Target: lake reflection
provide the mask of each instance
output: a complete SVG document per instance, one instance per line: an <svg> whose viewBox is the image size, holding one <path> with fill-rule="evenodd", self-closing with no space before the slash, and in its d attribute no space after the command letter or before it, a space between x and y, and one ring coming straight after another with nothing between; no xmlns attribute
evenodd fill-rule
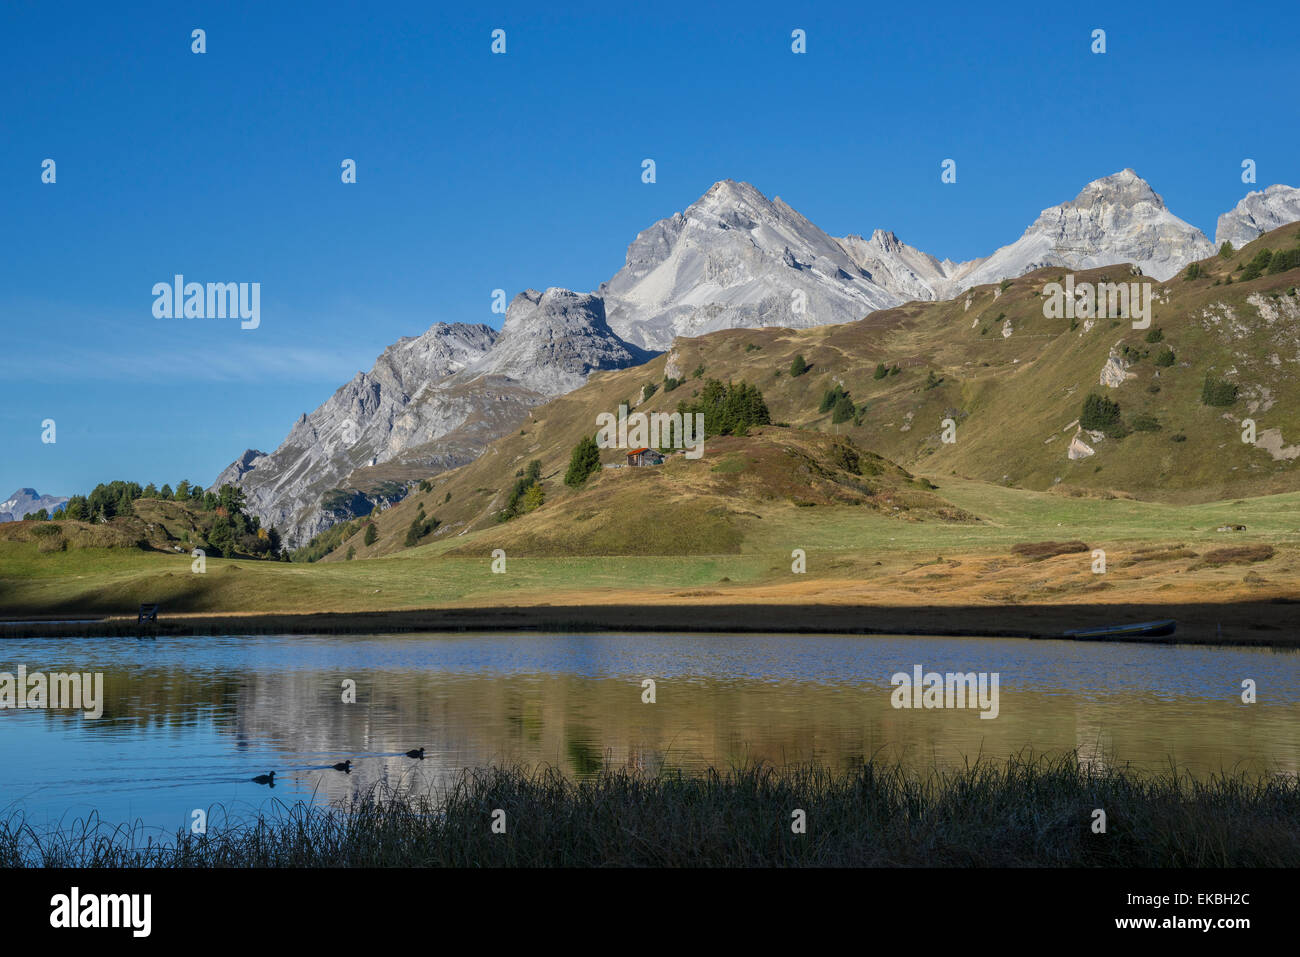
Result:
<svg viewBox="0 0 1300 957"><path fill-rule="evenodd" d="M658 635L523 635L373 636L38 640L0 642L0 671L102 671L106 675L104 716L92 722L69 712L0 711L0 812L20 810L35 827L97 811L107 822L140 821L170 831L189 825L193 809L219 806L236 816L278 800L343 800L378 783L421 790L440 785L465 766L548 763L578 777L607 766L696 770L761 759L778 764L812 760L838 767L877 755L925 767L1029 750L1054 753L1077 748L1088 758L1158 768L1172 760L1201 776L1220 770L1300 771L1300 655L1255 649L983 639L852 636ZM927 671L999 672L1000 715L983 721L978 711L904 710L890 706L890 676L920 663ZM1259 704L1241 704L1241 682L1248 677L1258 684ZM642 679L656 681L657 703L642 704ZM278 773L274 791L249 781L270 769ZM355 765L350 776L326 767L349 757ZM356 682L356 704L342 703L347 680ZM425 761L405 757L405 750L424 746Z"/></svg>

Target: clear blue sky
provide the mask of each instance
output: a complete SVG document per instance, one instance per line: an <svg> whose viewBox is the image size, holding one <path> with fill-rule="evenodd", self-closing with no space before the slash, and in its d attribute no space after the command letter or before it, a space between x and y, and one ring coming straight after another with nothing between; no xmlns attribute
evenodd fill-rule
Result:
<svg viewBox="0 0 1300 957"><path fill-rule="evenodd" d="M785 3L608 5L373 3L224 2L115 5L7 2L0 13L0 215L6 235L0 266L0 496L21 485L66 495L112 479L207 482L246 447L274 448L299 414L314 408L391 342L441 321L491 322L491 290L559 286L589 291L616 272L635 233L691 203L719 178L743 179L788 202L834 236L882 227L940 258L969 259L1016 239L1042 208L1072 198L1087 181L1132 166L1178 214L1212 235L1216 216L1242 198L1241 159L1257 160L1259 185L1300 182L1295 4L1092 4L1066 11L1049 4L806 5ZM179 272L192 280L261 282L261 328L245 332L233 321L155 320L151 287ZM958 184L940 184L940 162L957 159ZM490 54L491 30L507 30L507 55ZM358 161L358 184L340 183L342 159ZM40 443L42 419L57 420L57 444ZM1108 53L1090 53L1090 32L1106 29ZM207 54L190 53L193 28L207 30ZM790 52L792 29L807 30L807 54ZM657 184L641 183L641 160L657 160ZM40 183L43 159L57 160L57 184Z"/></svg>

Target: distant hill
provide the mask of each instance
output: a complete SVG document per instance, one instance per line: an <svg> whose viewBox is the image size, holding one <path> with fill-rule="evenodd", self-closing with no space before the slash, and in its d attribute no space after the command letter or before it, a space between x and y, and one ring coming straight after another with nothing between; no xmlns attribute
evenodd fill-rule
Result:
<svg viewBox="0 0 1300 957"><path fill-rule="evenodd" d="M168 499L138 498L132 504L132 514L115 516L104 521L88 521L69 519L61 514L48 521L21 521L0 526L0 542L35 543L39 552L60 552L84 549L123 549L188 554L195 548L202 548L208 556L273 559L278 557L278 538L258 529L249 528L244 535L215 535L216 526L232 519L230 511L220 506L206 509L201 501L176 501ZM241 516L235 523L251 523L249 516Z"/></svg>

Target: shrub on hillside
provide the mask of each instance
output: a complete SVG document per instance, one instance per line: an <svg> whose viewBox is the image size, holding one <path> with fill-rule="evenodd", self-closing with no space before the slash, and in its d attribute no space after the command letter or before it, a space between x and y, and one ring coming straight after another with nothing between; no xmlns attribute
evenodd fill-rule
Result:
<svg viewBox="0 0 1300 957"><path fill-rule="evenodd" d="M832 423L835 424L854 419L857 411L856 406L847 393L839 396L832 410Z"/></svg>
<svg viewBox="0 0 1300 957"><path fill-rule="evenodd" d="M745 435L752 426L770 424L770 413L760 390L744 381L737 383L725 383L711 378L706 383L697 400L691 403L679 403L677 411L683 414L704 413L705 435Z"/></svg>
<svg viewBox="0 0 1300 957"><path fill-rule="evenodd" d="M830 460L833 466L854 474L860 474L861 460L859 453L850 443L842 441L835 443L830 452Z"/></svg>
<svg viewBox="0 0 1300 957"><path fill-rule="evenodd" d="M1120 407L1118 403L1092 392L1085 400L1079 421L1081 428L1092 431L1099 431L1111 437L1121 437L1124 433L1122 424Z"/></svg>
<svg viewBox="0 0 1300 957"><path fill-rule="evenodd" d="M1269 248L1260 249L1246 265L1239 280L1244 281L1252 280L1261 276L1272 260L1273 254Z"/></svg>
<svg viewBox="0 0 1300 957"><path fill-rule="evenodd" d="M1280 251L1273 255L1268 266L1267 273L1271 275L1281 273L1300 266L1300 245L1290 250Z"/></svg>
<svg viewBox="0 0 1300 957"><path fill-rule="evenodd" d="M334 525L313 537L307 545L296 549L288 559L294 562L312 563L330 553L343 542L357 533L365 523L363 519L357 518Z"/></svg>
<svg viewBox="0 0 1300 957"><path fill-rule="evenodd" d="M530 486L524 496L522 508L523 512L530 512L541 506L545 501L545 493L542 485L540 483Z"/></svg>
<svg viewBox="0 0 1300 957"><path fill-rule="evenodd" d="M1224 407L1233 405L1237 399L1239 390L1237 385L1227 380L1218 379L1207 373L1204 381L1201 400L1204 405L1215 407Z"/></svg>
<svg viewBox="0 0 1300 957"><path fill-rule="evenodd" d="M570 462L564 480L565 485L576 488L581 487L593 473L600 469L600 460L599 449L593 436L585 436L572 451Z"/></svg>
<svg viewBox="0 0 1300 957"><path fill-rule="evenodd" d="M825 391L818 409L819 414L823 414L832 410L841 397L849 395L841 384L836 383L829 389Z"/></svg>
<svg viewBox="0 0 1300 957"><path fill-rule="evenodd" d="M498 514L496 519L500 522L505 522L523 512L532 510L526 506L528 493L539 486L541 465L540 460L532 460L526 470L519 470L518 477L508 497L506 506ZM533 508L542 503L539 498Z"/></svg>
<svg viewBox="0 0 1300 957"><path fill-rule="evenodd" d="M408 529L403 543L405 547L412 547L418 544L422 539L430 534L441 524L439 518L426 518L422 512L412 521Z"/></svg>
<svg viewBox="0 0 1300 957"><path fill-rule="evenodd" d="M1133 431L1140 432L1155 432L1159 431L1163 428L1155 417L1146 413L1138 413L1131 418L1129 425Z"/></svg>

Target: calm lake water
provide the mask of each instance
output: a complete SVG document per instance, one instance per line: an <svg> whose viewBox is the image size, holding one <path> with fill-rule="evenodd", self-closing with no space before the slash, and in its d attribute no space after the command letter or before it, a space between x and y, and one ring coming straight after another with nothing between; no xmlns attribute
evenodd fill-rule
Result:
<svg viewBox="0 0 1300 957"><path fill-rule="evenodd" d="M1237 648L984 639L842 636L469 634L465 635L33 640L0 642L0 672L104 672L105 712L97 721L66 711L0 710L0 816L20 812L37 828L97 813L111 823L135 822L170 833L187 826L196 807L238 817L277 801L346 799L376 784L434 789L463 767L505 763L550 764L578 777L605 766L697 769L761 759L779 763L814 760L837 767L876 754L928 769L984 755L1000 758L1026 749L1055 753L1077 748L1092 760L1159 768L1173 761L1201 776L1221 770L1300 772L1300 654ZM919 665L937 672L998 672L999 716L981 720L978 710L895 710L890 677ZM1258 704L1241 703L1242 680L1258 685ZM249 780L272 769L278 773L274 791ZM657 703L642 703L642 680L655 680ZM343 704L343 683L355 680L357 703ZM351 758L353 774L336 772L327 765ZM402 753L424 746L423 762Z"/></svg>

